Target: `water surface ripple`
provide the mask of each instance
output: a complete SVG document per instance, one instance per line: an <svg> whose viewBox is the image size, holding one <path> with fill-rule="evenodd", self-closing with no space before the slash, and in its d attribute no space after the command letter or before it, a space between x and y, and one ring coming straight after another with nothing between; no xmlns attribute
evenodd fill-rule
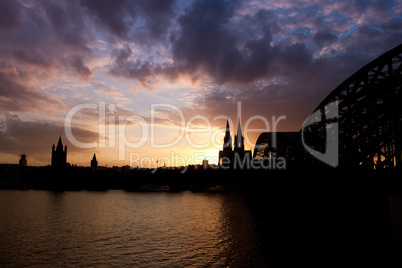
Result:
<svg viewBox="0 0 402 268"><path fill-rule="evenodd" d="M140 267L241 267L255 265L262 261L257 245L257 236L255 230L255 223L241 195L236 193L215 194L186 192L176 193L133 193L121 191L93 192L75 192L21 191L8 190L0 192L0 266L12 267L37 266L69 267L73 266L98 267L125 266Z"/></svg>

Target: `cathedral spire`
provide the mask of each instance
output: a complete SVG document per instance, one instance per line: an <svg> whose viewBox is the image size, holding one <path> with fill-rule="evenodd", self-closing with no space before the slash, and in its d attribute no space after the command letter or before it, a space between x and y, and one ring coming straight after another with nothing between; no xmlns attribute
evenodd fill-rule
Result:
<svg viewBox="0 0 402 268"><path fill-rule="evenodd" d="M238 121L237 136L236 134L235 141L235 149L240 150L244 150L244 144L243 139L244 139L242 135L240 119L239 117Z"/></svg>
<svg viewBox="0 0 402 268"><path fill-rule="evenodd" d="M224 141L223 150L230 150L231 152L232 148L232 139L230 134L229 119L228 117L227 119L226 132L224 137Z"/></svg>
<svg viewBox="0 0 402 268"><path fill-rule="evenodd" d="M57 147L56 151L57 150L63 151L63 146L61 136L60 134L58 142L56 149Z"/></svg>

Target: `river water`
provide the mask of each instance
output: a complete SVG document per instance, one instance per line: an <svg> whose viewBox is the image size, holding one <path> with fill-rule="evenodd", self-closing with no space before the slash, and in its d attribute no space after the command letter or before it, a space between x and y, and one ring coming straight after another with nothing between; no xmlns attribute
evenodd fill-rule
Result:
<svg viewBox="0 0 402 268"><path fill-rule="evenodd" d="M121 191L93 192L68 192L0 190L0 267L38 266L55 267L210 267L250 267L265 266L266 262L259 246L260 242L256 229L256 222L241 194L235 193L195 193L191 192L169 193L136 193Z"/></svg>
<svg viewBox="0 0 402 268"><path fill-rule="evenodd" d="M31 190L0 190L0 267L294 267L302 265L325 267L329 265L349 263L358 266L375 263L384 268L384 262L399 261L402 254L402 197L389 197L389 211L387 198L354 192L347 196L325 192L321 194L288 194L266 199L256 205L252 197L235 192L225 193L199 193L187 191L175 193L165 192L129 192L112 190L103 192L77 191L58 192Z"/></svg>

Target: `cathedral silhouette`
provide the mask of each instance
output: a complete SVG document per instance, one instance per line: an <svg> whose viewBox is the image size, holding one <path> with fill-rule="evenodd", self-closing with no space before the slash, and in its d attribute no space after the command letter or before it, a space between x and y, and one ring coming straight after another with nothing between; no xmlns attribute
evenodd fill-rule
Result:
<svg viewBox="0 0 402 268"><path fill-rule="evenodd" d="M251 159L251 150L244 150L244 138L242 135L240 120L239 117L238 124L237 133L234 140L234 149L232 149L232 140L230 132L229 119L227 120L225 136L224 137L223 149L219 153L219 165L223 167L238 168L238 167L242 168L249 166L247 165Z"/></svg>

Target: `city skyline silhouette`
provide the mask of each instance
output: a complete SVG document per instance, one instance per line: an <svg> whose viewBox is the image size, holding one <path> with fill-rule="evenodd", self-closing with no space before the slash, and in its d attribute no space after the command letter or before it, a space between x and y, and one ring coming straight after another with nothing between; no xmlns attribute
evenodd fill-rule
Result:
<svg viewBox="0 0 402 268"><path fill-rule="evenodd" d="M119 117L141 116L149 125L154 114L155 144L168 144L176 139L181 122L180 115L174 109L162 108L152 112L151 104L171 104L183 113L185 124L195 116L207 117L212 132L223 130L216 137L216 144L222 144L227 116L232 120L235 129L238 117L237 104L242 103L242 131L249 117L259 115L271 121L272 116L287 118L278 123L278 132L298 132L305 120L322 100L347 78L380 55L402 43L399 27L400 8L397 4L385 3L341 2L337 4L306 2L303 7L289 3L285 7L278 3L255 5L248 1L220 2L188 2L167 1L163 6L156 3L143 4L135 2L112 5L105 2L94 4L85 1L66 4L24 3L18 1L4 6L6 15L2 35L0 56L2 60L0 80L2 99L0 103L1 118L0 163L18 163L20 153L28 154L30 165L39 166L50 165L47 147L60 132L65 135L66 114L79 104L90 104L98 107L79 110L72 119L71 126L72 134L82 143L99 142L97 150L76 148L63 136L74 164L87 165L87 157L95 152L102 157L103 165L121 166L129 163L120 161L116 148L119 137ZM149 141L140 148L128 151L155 158L169 156L171 149L154 149ZM192 132L184 133L197 145L209 144L211 133ZM184 138L178 145L180 156L194 158L195 148ZM142 131L138 123L127 127L127 141L138 142ZM190 129L205 131L210 127L203 119L191 121ZM205 145L202 149L207 159L213 157L220 148ZM252 151L260 133L255 132L244 146ZM264 121L256 120L249 126L255 129L264 128Z"/></svg>
<svg viewBox="0 0 402 268"><path fill-rule="evenodd" d="M402 4L397 0L382 1L214 0L97 0L48 1L26 0L2 0L0 11L0 212L0 266L97 267L101 266L144 267L223 267L366 266L392 267L399 264L402 250Z"/></svg>

